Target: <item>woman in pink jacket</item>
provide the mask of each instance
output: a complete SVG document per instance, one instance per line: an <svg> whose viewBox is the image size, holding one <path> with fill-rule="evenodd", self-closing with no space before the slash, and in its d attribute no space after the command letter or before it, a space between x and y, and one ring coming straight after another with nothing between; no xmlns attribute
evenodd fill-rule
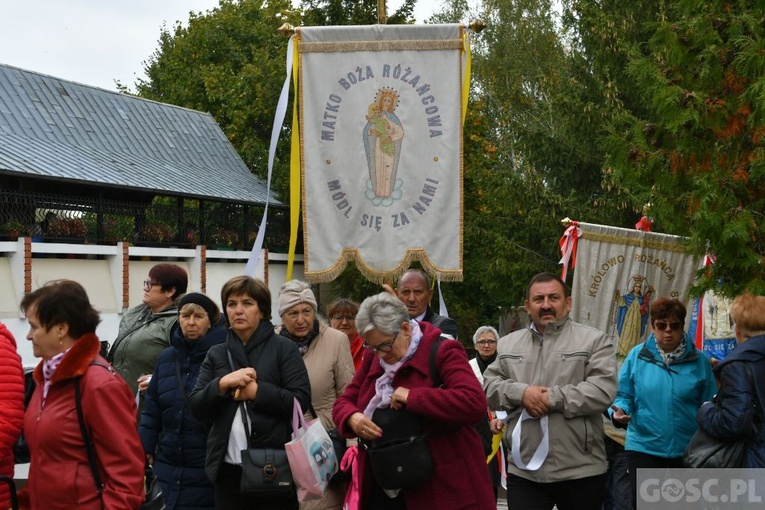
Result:
<svg viewBox="0 0 765 510"><path fill-rule="evenodd" d="M14 337L4 325L0 323L0 475L14 478L14 462L12 449L21 431L24 414L23 402L24 398L24 374ZM0 484L0 508L8 508L10 504L9 486Z"/></svg>
<svg viewBox="0 0 765 510"><path fill-rule="evenodd" d="M95 332L99 317L82 286L74 281L60 280L47 284L24 297L21 303L30 327L27 339L32 342L34 355L43 359L35 369L34 376L37 386L25 413L24 428L31 455L28 485L19 495L21 507L33 510L137 510L144 500L144 456L137 430L135 401L126 383L99 354L100 342ZM98 492L76 411L75 391L79 387L81 407L87 432L96 454L99 473L103 484L102 493Z"/></svg>
<svg viewBox="0 0 765 510"><path fill-rule="evenodd" d="M359 437L365 445L372 449L383 442L397 436L410 435L409 424L419 419L427 445L433 464L432 476L407 489L383 488L373 472L366 449L359 446L357 461L358 465L361 509L398 509L481 510L497 508L481 441L473 425L484 418L487 407L486 397L468 362L464 347L457 341L449 339L442 340L434 352L437 375L431 369L431 353L441 334L440 330L428 323L410 320L406 305L386 292L368 298L362 303L356 318L357 326L371 355L365 356L358 372L334 405L333 418L341 433L347 437ZM436 385L434 378L440 378L442 384Z"/></svg>

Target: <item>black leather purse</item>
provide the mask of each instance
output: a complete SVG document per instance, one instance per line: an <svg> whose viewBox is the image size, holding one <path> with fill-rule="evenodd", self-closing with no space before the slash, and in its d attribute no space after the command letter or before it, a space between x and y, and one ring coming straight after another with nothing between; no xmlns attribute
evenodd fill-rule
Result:
<svg viewBox="0 0 765 510"><path fill-rule="evenodd" d="M259 495L271 498L296 498L293 479L286 453L285 448L268 448L264 447L254 448L250 447L250 432L247 407L243 400L240 404L241 415L248 445L247 449L241 450L242 472L240 480L240 493L244 495ZM230 368L236 370L231 353L227 351Z"/></svg>
<svg viewBox="0 0 765 510"><path fill-rule="evenodd" d="M240 493L244 495L261 495L271 497L295 498L295 492L292 475L285 449L265 448L249 448L241 451L242 471L240 482Z"/></svg>
<svg viewBox="0 0 765 510"><path fill-rule="evenodd" d="M424 435L406 438L390 440L371 446L365 445L374 476L378 485L384 489L390 490L401 489L409 489L426 481L432 476L434 468L433 460Z"/></svg>
<svg viewBox="0 0 765 510"><path fill-rule="evenodd" d="M421 418L417 415L405 409L397 410L389 408L375 410L372 420L385 430L385 439L362 443L367 453L376 483L384 489L390 490L411 488L425 482L432 476L434 468L433 460L423 432Z"/></svg>

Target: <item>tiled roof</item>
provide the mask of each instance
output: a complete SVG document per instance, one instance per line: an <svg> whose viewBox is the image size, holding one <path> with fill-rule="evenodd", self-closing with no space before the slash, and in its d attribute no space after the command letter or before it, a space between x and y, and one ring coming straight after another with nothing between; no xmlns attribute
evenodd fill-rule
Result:
<svg viewBox="0 0 765 510"><path fill-rule="evenodd" d="M266 184L251 173L210 114L80 84L0 64L0 173L9 173L143 191L172 196L264 204L266 197ZM280 203L271 198L272 205Z"/></svg>

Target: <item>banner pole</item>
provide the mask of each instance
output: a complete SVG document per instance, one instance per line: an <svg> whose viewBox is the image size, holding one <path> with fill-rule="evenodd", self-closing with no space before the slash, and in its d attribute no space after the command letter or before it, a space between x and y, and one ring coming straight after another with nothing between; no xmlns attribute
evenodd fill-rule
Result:
<svg viewBox="0 0 765 510"><path fill-rule="evenodd" d="M386 4L386 0L378 0L378 24L386 24L387 22Z"/></svg>

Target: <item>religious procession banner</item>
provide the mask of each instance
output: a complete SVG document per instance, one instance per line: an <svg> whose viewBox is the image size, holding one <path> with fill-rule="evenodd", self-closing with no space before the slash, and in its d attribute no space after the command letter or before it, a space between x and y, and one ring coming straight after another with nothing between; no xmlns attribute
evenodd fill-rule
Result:
<svg viewBox="0 0 765 510"><path fill-rule="evenodd" d="M704 293L701 297L694 300L689 332L696 340L696 345L710 358L718 361L722 360L733 350L738 346L734 332L734 324L730 316L730 311L732 299L716 294L712 289ZM711 254L704 257L704 266L706 267L714 263L715 259Z"/></svg>
<svg viewBox="0 0 765 510"><path fill-rule="evenodd" d="M448 25L382 25L331 27L300 27L295 33L299 72L298 87L303 216L304 270L307 281L320 282L335 279L351 259L366 277L376 282L396 278L418 259L426 270L446 281L462 281L462 123L467 94L466 65L467 34L463 25Z"/></svg>
<svg viewBox="0 0 765 510"><path fill-rule="evenodd" d="M695 273L701 266L700 261L685 252L683 244L684 239L678 236L578 222L574 226L578 238L575 253L576 264L572 284L572 319L606 332L613 340L617 348L617 357L622 360L633 347L645 340L650 333L650 307L652 300L663 297L678 299L685 304L688 312L686 327L690 322L693 305L688 292L694 281Z"/></svg>

